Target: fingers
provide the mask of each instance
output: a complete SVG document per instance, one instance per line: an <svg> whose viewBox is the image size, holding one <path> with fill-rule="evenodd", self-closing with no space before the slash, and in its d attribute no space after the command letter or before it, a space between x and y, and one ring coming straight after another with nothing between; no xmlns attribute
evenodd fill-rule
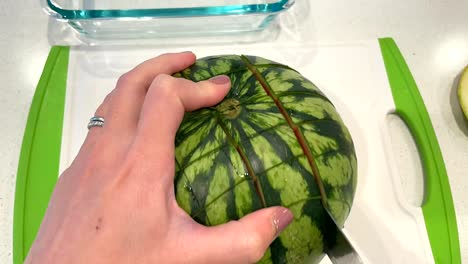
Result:
<svg viewBox="0 0 468 264"><path fill-rule="evenodd" d="M106 130L112 130L114 134L134 134L138 121L142 105L145 99L148 88L156 77L161 74L172 74L186 68L195 62L195 55L190 52L180 53L164 54L152 59L145 61L120 77L115 88L112 93L112 100L109 100L108 105L104 114Z"/></svg>
<svg viewBox="0 0 468 264"><path fill-rule="evenodd" d="M102 165L107 162L111 162L116 159L109 159L105 157L123 155L134 137L141 110L148 88L156 77L161 74L171 74L182 70L193 64L196 58L194 54L190 52L180 53L164 54L152 59L145 61L120 77L114 90L108 94L102 103L95 112L95 116L103 117L105 121L103 127L93 127L89 129L88 135L80 151L81 156L85 157L90 155L94 155L94 161ZM101 153L97 157L96 153Z"/></svg>
<svg viewBox="0 0 468 264"><path fill-rule="evenodd" d="M206 234L200 236L199 248L200 256L205 256L214 263L226 263L227 255L231 263L255 263L260 260L269 246L278 235L282 231L289 225L293 218L292 213L288 209L281 207L272 207L257 211L248 215L237 221L233 221L226 224L214 227L208 228Z"/></svg>
<svg viewBox="0 0 468 264"><path fill-rule="evenodd" d="M142 108L137 134L138 140L145 150L145 154L151 155L152 160L157 160L163 163L169 161L174 162L174 141L176 132L183 118L185 111L192 111L204 107L211 106L221 101L227 93L230 87L230 79L226 76L219 76L206 81L202 81L197 83L184 79L162 74L157 77L151 85ZM173 170L169 172L173 175Z"/></svg>

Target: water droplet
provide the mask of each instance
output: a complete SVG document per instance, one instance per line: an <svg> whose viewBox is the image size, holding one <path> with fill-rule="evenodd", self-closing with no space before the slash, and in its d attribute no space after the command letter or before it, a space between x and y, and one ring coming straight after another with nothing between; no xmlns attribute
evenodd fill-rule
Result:
<svg viewBox="0 0 468 264"><path fill-rule="evenodd" d="M250 176L249 175L249 173L247 172L243 172L245 173L241 173L238 175L242 178Z"/></svg>
<svg viewBox="0 0 468 264"><path fill-rule="evenodd" d="M192 192L193 192L192 186L190 184L186 183L184 183L184 187L187 191Z"/></svg>

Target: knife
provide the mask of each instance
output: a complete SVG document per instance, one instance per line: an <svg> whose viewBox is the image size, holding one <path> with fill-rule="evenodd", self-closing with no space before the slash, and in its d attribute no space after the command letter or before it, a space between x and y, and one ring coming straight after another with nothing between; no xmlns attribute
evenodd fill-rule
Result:
<svg viewBox="0 0 468 264"><path fill-rule="evenodd" d="M330 259L333 264L364 264L359 256L359 255L346 237L341 228L336 222L332 216L327 207L328 220L332 228L334 227L336 231L336 235L335 240L326 250L326 252Z"/></svg>

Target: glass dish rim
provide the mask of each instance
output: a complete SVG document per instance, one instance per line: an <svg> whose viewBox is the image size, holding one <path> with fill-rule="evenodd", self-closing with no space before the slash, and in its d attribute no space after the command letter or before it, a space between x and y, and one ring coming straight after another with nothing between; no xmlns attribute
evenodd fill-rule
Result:
<svg viewBox="0 0 468 264"><path fill-rule="evenodd" d="M60 7L53 2L53 0L41 0L43 4L44 9L51 15L61 19L73 20L82 19L80 20L95 19L108 19L131 18L159 18L182 17L212 16L235 15L260 14L268 14L280 12L289 8L296 0L279 0L273 3L240 5L215 6L188 8L170 8L148 9L111 9L107 10L103 9L86 10L76 9L65 9Z"/></svg>

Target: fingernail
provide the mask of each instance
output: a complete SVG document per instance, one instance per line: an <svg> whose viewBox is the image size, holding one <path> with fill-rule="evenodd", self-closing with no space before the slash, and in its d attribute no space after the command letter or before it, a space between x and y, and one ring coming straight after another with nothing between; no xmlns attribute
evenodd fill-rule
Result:
<svg viewBox="0 0 468 264"><path fill-rule="evenodd" d="M182 51L184 52L179 52L183 54L186 53L194 53L191 51Z"/></svg>
<svg viewBox="0 0 468 264"><path fill-rule="evenodd" d="M209 79L210 82L216 84L220 85L223 84L228 84L226 83L230 82L230 78L228 76L224 75L218 75L220 76L216 76Z"/></svg>
<svg viewBox="0 0 468 264"><path fill-rule="evenodd" d="M285 208L279 208L273 217L273 223L276 230L276 234L277 236L281 232L291 223L293 219L293 215L291 211L289 209Z"/></svg>

